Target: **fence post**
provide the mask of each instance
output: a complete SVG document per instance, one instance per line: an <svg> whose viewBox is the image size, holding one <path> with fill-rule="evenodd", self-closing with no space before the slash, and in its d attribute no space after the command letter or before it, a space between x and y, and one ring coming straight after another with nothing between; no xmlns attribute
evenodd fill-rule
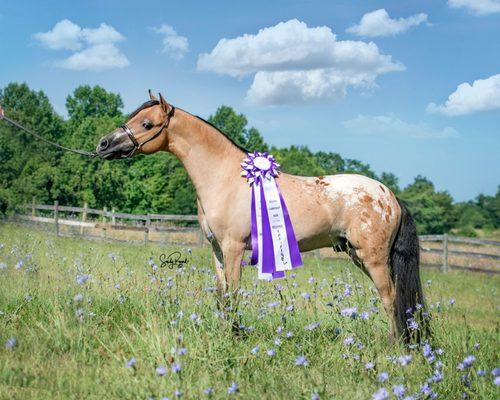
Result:
<svg viewBox="0 0 500 400"><path fill-rule="evenodd" d="M82 214L82 223L85 223L86 221L88 209L88 203L86 202L84 202L84 206ZM80 234L83 234L84 232L84 228L83 224L80 228Z"/></svg>
<svg viewBox="0 0 500 400"><path fill-rule="evenodd" d="M144 244L146 244L147 245L149 241L149 232L151 224L151 219L150 214L147 214L146 218L145 227Z"/></svg>
<svg viewBox="0 0 500 400"><path fill-rule="evenodd" d="M199 233L199 238L198 243L199 247L204 247L205 235L203 231L200 226Z"/></svg>
<svg viewBox="0 0 500 400"><path fill-rule="evenodd" d="M102 220L103 226L102 230L103 236L105 239L107 236L106 230L107 216L107 206L103 207L103 211Z"/></svg>
<svg viewBox="0 0 500 400"><path fill-rule="evenodd" d="M448 260L448 235L446 232L443 236L443 260L442 271L443 273L447 273L449 269Z"/></svg>
<svg viewBox="0 0 500 400"><path fill-rule="evenodd" d="M55 200L54 203L54 221L55 225L56 235L59 236L59 205L58 200Z"/></svg>
<svg viewBox="0 0 500 400"><path fill-rule="evenodd" d="M32 217L35 217L36 215L36 207L35 209L36 203L36 198L34 195L32 198Z"/></svg>

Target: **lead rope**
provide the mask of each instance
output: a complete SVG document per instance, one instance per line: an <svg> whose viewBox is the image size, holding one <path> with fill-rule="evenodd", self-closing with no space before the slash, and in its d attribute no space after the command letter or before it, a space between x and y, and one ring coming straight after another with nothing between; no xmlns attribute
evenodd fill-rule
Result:
<svg viewBox="0 0 500 400"><path fill-rule="evenodd" d="M97 156L97 152L89 152L82 150L72 149L61 145L55 142L53 142L43 137L27 128L15 121L5 116L4 110L0 105L0 120L3 120L22 130L38 139L59 149L75 153L81 155L91 157Z"/></svg>

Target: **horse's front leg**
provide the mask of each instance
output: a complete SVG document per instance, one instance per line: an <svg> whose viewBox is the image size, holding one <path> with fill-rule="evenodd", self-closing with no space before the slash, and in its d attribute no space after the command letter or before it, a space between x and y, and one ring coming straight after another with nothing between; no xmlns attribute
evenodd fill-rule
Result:
<svg viewBox="0 0 500 400"><path fill-rule="evenodd" d="M239 333L239 325L238 306L240 298L239 291L239 286L241 274L241 263L245 248L245 242L241 243L236 241L224 241L221 246L223 257L223 271L217 272L218 281L220 282L219 286L224 289L222 296L224 306L224 310L232 323L233 331ZM223 276L219 273L223 272Z"/></svg>

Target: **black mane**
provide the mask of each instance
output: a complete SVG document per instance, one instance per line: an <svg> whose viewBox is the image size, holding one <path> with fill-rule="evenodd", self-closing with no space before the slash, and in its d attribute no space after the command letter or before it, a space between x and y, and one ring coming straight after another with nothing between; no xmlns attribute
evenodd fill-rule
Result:
<svg viewBox="0 0 500 400"><path fill-rule="evenodd" d="M158 100L151 100L144 103L136 109L136 110L129 114L128 119L131 119L141 111L144 109L160 104Z"/></svg>

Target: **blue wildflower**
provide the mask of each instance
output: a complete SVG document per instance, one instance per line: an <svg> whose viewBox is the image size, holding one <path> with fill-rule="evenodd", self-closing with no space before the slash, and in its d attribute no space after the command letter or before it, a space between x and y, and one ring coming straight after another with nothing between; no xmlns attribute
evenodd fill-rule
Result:
<svg viewBox="0 0 500 400"><path fill-rule="evenodd" d="M500 376L496 376L493 381L494 385L496 386L500 386Z"/></svg>
<svg viewBox="0 0 500 400"><path fill-rule="evenodd" d="M385 388L380 388L379 390L372 395L372 399L375 400L384 400L389 398L389 394Z"/></svg>
<svg viewBox="0 0 500 400"><path fill-rule="evenodd" d="M341 310L341 316L347 317L354 318L357 316L357 307L350 307Z"/></svg>
<svg viewBox="0 0 500 400"><path fill-rule="evenodd" d="M82 285L86 283L89 278L89 275L85 275L86 274L82 275L77 275L76 280L76 281L78 285Z"/></svg>
<svg viewBox="0 0 500 400"><path fill-rule="evenodd" d="M355 339L351 336L350 336L345 339L344 340L344 344L348 346L353 345L355 343Z"/></svg>
<svg viewBox="0 0 500 400"><path fill-rule="evenodd" d="M389 376L390 375L386 372L381 372L378 376L378 381L382 383L388 380Z"/></svg>
<svg viewBox="0 0 500 400"><path fill-rule="evenodd" d="M319 327L320 325L320 323L318 322L314 322L316 323L312 323L306 326L305 329L311 331Z"/></svg>
<svg viewBox="0 0 500 400"><path fill-rule="evenodd" d="M228 394L233 394L237 392L238 391L238 387L237 383L233 381L228 389Z"/></svg>
<svg viewBox="0 0 500 400"><path fill-rule="evenodd" d="M407 322L408 328L411 330L418 330L419 326L415 319L413 318L409 318Z"/></svg>
<svg viewBox="0 0 500 400"><path fill-rule="evenodd" d="M393 392L395 396L399 399L403 397L405 393L405 388L403 384L401 384L393 386Z"/></svg>
<svg viewBox="0 0 500 400"><path fill-rule="evenodd" d="M214 389L211 387L208 388L203 391L203 392L205 395L210 396L214 394Z"/></svg>
<svg viewBox="0 0 500 400"><path fill-rule="evenodd" d="M177 363L174 362L171 367L171 369L173 373L177 373L181 371L181 365Z"/></svg>
<svg viewBox="0 0 500 400"><path fill-rule="evenodd" d="M17 344L17 339L13 337L11 337L6 341L5 346L5 348L8 350L10 350L14 348Z"/></svg>
<svg viewBox="0 0 500 400"><path fill-rule="evenodd" d="M300 366L307 366L309 364L308 361L305 356L301 355L295 359L295 365Z"/></svg>
<svg viewBox="0 0 500 400"><path fill-rule="evenodd" d="M403 355L398 358L398 361L401 366L405 366L409 364L410 363L412 359L412 355Z"/></svg>
<svg viewBox="0 0 500 400"><path fill-rule="evenodd" d="M126 367L129 368L133 368L135 366L136 362L136 358L134 357L133 357L126 362Z"/></svg>
<svg viewBox="0 0 500 400"><path fill-rule="evenodd" d="M365 369L370 370L372 370L374 367L374 363L370 362L369 362L365 364Z"/></svg>
<svg viewBox="0 0 500 400"><path fill-rule="evenodd" d="M496 377L500 376L500 368L494 368L491 372L494 377Z"/></svg>
<svg viewBox="0 0 500 400"><path fill-rule="evenodd" d="M320 397L318 393L317 392L313 392L311 395L311 400L320 400Z"/></svg>
<svg viewBox="0 0 500 400"><path fill-rule="evenodd" d="M304 299L309 300L311 296L310 293L306 292L303 292L301 295Z"/></svg>
<svg viewBox="0 0 500 400"><path fill-rule="evenodd" d="M164 366L160 366L156 368L156 373L158 376L162 376L166 375L167 371L166 367Z"/></svg>
<svg viewBox="0 0 500 400"><path fill-rule="evenodd" d="M275 356L276 352L274 349L268 349L270 350L266 350L268 351L266 352L268 356L272 357Z"/></svg>
<svg viewBox="0 0 500 400"><path fill-rule="evenodd" d="M82 301L83 299L83 295L79 293L78 294L74 296L73 300L76 302Z"/></svg>

